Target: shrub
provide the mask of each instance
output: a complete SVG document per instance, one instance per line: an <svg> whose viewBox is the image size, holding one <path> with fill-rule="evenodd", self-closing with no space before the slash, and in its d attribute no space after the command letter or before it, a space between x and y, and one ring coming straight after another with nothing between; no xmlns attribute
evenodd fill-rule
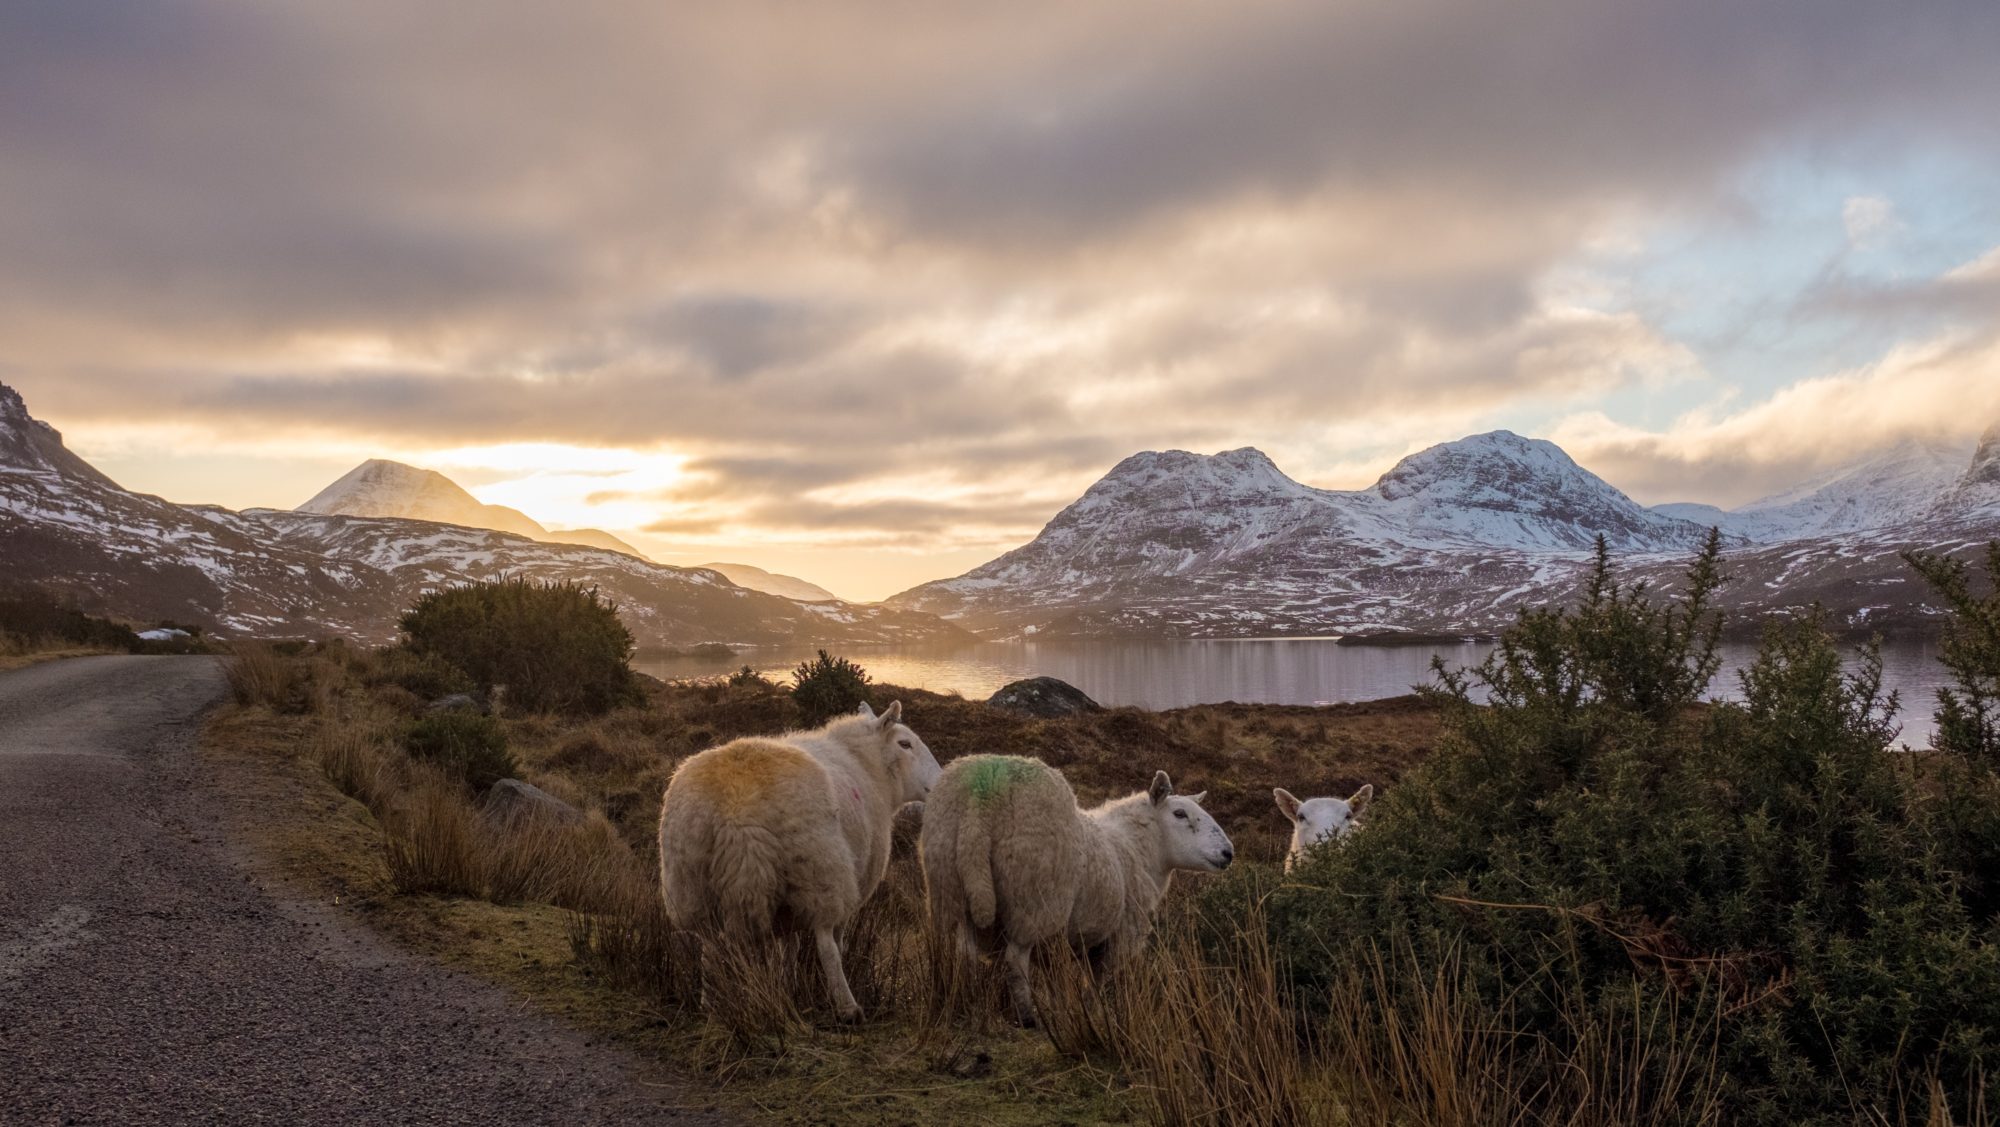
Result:
<svg viewBox="0 0 2000 1127"><path fill-rule="evenodd" d="M613 606L595 591L568 582L507 581L464 585L426 595L400 620L409 652L444 660L485 690L504 685L508 705L522 710L594 715L640 699L637 683L628 663L635 645Z"/></svg>
<svg viewBox="0 0 2000 1127"><path fill-rule="evenodd" d="M794 672L791 694L807 726L817 726L839 716L856 710L864 702L869 676L862 667L843 657L835 657L821 649L815 660L801 663Z"/></svg>
<svg viewBox="0 0 2000 1127"><path fill-rule="evenodd" d="M1713 1060L1725 1119L1741 1122L1847 1122L1859 1116L1928 1119L1933 1075L1966 1115L1980 1077L2000 1059L2000 944L1962 895L1967 876L1935 842L1909 762L1893 749L1895 700L1881 696L1879 660L1866 650L1852 674L1817 619L1776 625L1741 682L1741 704L1700 702L1715 665L1719 545L1713 536L1676 599L1614 581L1603 547L1579 607L1522 613L1486 662L1463 674L1437 669L1447 731L1435 755L1374 803L1369 827L1341 848L1322 851L1269 897L1270 926L1300 998L1340 1024L1359 990L1390 1025L1432 1022L1441 983L1449 985L1451 1022L1507 1056L1509 1083L1557 1097L1589 1043L1619 1029L1677 1030L1675 1043L1655 1046L1621 1080L1635 1097L1685 1087L1684 1061ZM1647 1107L1642 1118L1691 1116L1692 1104ZM1397 1076L1396 1062L1384 1057L1377 1072Z"/></svg>
<svg viewBox="0 0 2000 1127"><path fill-rule="evenodd" d="M773 683L748 665L744 665L737 671L729 676L727 683L731 688L771 688Z"/></svg>
<svg viewBox="0 0 2000 1127"><path fill-rule="evenodd" d="M1942 760L1935 774L1930 830L1953 872L1963 874L1965 895L1975 920L1988 929L2000 927L2000 585L2000 543L1992 543L1986 552L1986 595L1976 594L1970 568L1952 558L1912 554L1910 561L1944 599L1954 615L1939 655L1954 684L1939 690L1934 745Z"/></svg>
<svg viewBox="0 0 2000 1127"><path fill-rule="evenodd" d="M404 646L384 647L378 652L366 679L370 686L395 685L426 701L473 690L475 686L465 673L436 653L419 653Z"/></svg>
<svg viewBox="0 0 2000 1127"><path fill-rule="evenodd" d="M87 614L59 603L52 597L34 588L12 588L0 592L0 635L10 635L19 640L17 644L21 649L49 646L66 646L133 652L141 646L136 633L126 626Z"/></svg>
<svg viewBox="0 0 2000 1127"><path fill-rule="evenodd" d="M425 716L412 723L406 737L406 747L413 759L433 764L449 776L475 789L484 789L501 779L515 776L518 768L508 748L504 729L495 718L470 712L448 711Z"/></svg>
<svg viewBox="0 0 2000 1127"><path fill-rule="evenodd" d="M1950 557L1912 553L1905 556L1949 606L1954 616L1943 642L1941 658L1956 687L1940 689L1935 747L2000 769L2000 588L1981 596L1973 591L1969 568L1963 561ZM1986 564L1989 589L2000 580L2000 541L1988 544Z"/></svg>

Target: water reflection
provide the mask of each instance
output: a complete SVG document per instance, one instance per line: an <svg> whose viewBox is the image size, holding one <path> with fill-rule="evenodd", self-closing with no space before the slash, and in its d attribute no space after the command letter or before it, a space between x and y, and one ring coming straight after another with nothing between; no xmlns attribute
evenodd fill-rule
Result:
<svg viewBox="0 0 2000 1127"><path fill-rule="evenodd" d="M1492 649L1486 644L1392 647L1338 646L1332 639L1130 640L979 643L957 646L854 646L840 651L864 665L875 680L979 699L1018 678L1047 674L1075 685L1102 703L1160 709L1226 701L1293 704L1338 703L1403 695L1430 678L1431 659L1438 655L1454 668L1478 662ZM1886 688L1902 692L1904 741L1918 746L1928 741L1936 689L1947 682L1931 641L1897 641L1884 646ZM744 651L730 658L697 659L642 654L634 664L643 671L665 679L721 675L746 664L768 677L783 681L800 661L813 657L813 647L778 647ZM1739 695L1737 671L1756 657L1754 644L1733 643L1723 646L1725 667L1713 690L1726 698Z"/></svg>

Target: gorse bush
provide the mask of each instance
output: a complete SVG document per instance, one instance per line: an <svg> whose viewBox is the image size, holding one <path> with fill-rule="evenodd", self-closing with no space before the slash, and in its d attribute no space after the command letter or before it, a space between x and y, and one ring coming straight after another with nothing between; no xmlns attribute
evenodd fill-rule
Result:
<svg viewBox="0 0 2000 1127"><path fill-rule="evenodd" d="M1952 610L1954 618L1943 640L1941 659L1957 687L1940 690L1936 748L2000 768L2000 589L1982 596L1975 593L1970 570L1964 562L1951 557L1911 554L1905 558L1924 576ZM2000 541L1988 546L1986 567L1989 589L2000 579Z"/></svg>
<svg viewBox="0 0 2000 1127"><path fill-rule="evenodd" d="M1434 757L1373 805L1370 824L1341 848L1321 850L1265 903L1297 997L1309 1008L1365 987L1389 1028L1418 1024L1436 1005L1440 968L1449 968L1454 1012L1510 1058L1513 1083L1558 1096L1592 1032L1671 1020L1681 1039L1620 1082L1659 1095L1685 1087L1685 1061L1711 1058L1719 1078L1711 1099L1630 1107L1638 1117L1674 1122L1713 1102L1738 1122L1849 1122L1865 1113L1925 1120L1935 1084L1964 1116L2000 1053L2000 943L1965 864L1979 855L1976 829L1937 814L1914 761L1892 747L1896 701L1881 694L1879 659L1863 650L1852 673L1818 620L1775 625L1740 683L1741 703L1701 702L1717 666L1719 547L1713 535L1676 598L1615 581L1604 547L1578 607L1524 612L1484 663L1459 675L1439 667L1434 695L1447 709L1446 734ZM1241 883L1219 886L1215 897L1241 896Z"/></svg>
<svg viewBox="0 0 2000 1127"><path fill-rule="evenodd" d="M137 651L141 644L135 632L126 626L89 615L60 603L32 587L0 591L0 637L10 636L20 640L23 647L54 645L128 651Z"/></svg>
<svg viewBox="0 0 2000 1127"><path fill-rule="evenodd" d="M1963 893L1977 920L1989 928L2000 927L2000 542L1988 546L1982 596L1970 567L1947 556L1911 555L1909 560L1943 598L1954 616L1944 638L1940 657L1954 684L1938 692L1934 745L1941 758L1934 775L1929 829L1950 870L1963 880Z"/></svg>
<svg viewBox="0 0 2000 1127"><path fill-rule="evenodd" d="M771 687L771 682L749 665L745 665L727 678L727 684L733 688L746 688L761 689Z"/></svg>
<svg viewBox="0 0 2000 1127"><path fill-rule="evenodd" d="M411 724L406 737L406 748L413 759L433 764L448 775L475 789L484 789L501 779L515 776L518 769L508 749L505 729L495 718L472 712L446 711L422 717Z"/></svg>
<svg viewBox="0 0 2000 1127"><path fill-rule="evenodd" d="M619 619L615 606L601 598L596 590L565 582L506 581L465 585L427 594L401 619L405 649L418 656L441 659L483 689L504 687L506 703L516 710L597 714L636 700L640 692L628 664L634 649L634 639Z"/></svg>
<svg viewBox="0 0 2000 1127"><path fill-rule="evenodd" d="M794 672L791 694L807 726L816 726L857 709L865 700L869 676L861 666L843 657L832 656L825 650L819 650L815 660L801 663Z"/></svg>
<svg viewBox="0 0 2000 1127"><path fill-rule="evenodd" d="M373 685L393 684L424 700L433 700L453 694L468 692L476 688L469 676L437 653L418 653L407 648L391 646L378 651L366 677L366 683Z"/></svg>

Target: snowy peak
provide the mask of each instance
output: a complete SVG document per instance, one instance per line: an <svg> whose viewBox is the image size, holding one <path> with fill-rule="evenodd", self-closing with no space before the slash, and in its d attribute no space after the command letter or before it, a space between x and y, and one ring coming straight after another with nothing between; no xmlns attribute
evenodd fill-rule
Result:
<svg viewBox="0 0 2000 1127"><path fill-rule="evenodd" d="M1561 448L1545 440L1526 439L1505 429L1436 445L1402 459L1377 481L1371 489L1384 499L1395 501L1442 489L1465 493L1468 499L1492 506L1503 502L1508 496L1537 497L1581 477L1608 491L1612 488L1580 468ZM1465 492L1466 485L1478 486L1477 491Z"/></svg>
<svg viewBox="0 0 2000 1127"><path fill-rule="evenodd" d="M1931 515L1952 519L1971 517L1989 518L2000 517L2000 424L1995 424L1984 433L1970 463L1949 490L1938 501Z"/></svg>
<svg viewBox="0 0 2000 1127"><path fill-rule="evenodd" d="M1588 548L1602 534L1616 547L1631 550L1673 549L1699 542L1704 528L1672 515L1649 511L1574 461L1556 444L1500 430L1434 446L1402 459L1366 492L1383 501L1383 514L1419 537L1535 550Z"/></svg>
<svg viewBox="0 0 2000 1127"><path fill-rule="evenodd" d="M1996 424L1984 433L1972 461L1962 480L1963 485L2000 485L2000 424Z"/></svg>
<svg viewBox="0 0 2000 1127"><path fill-rule="evenodd" d="M1087 491L1084 497L1126 497L1149 494L1163 487L1192 499L1214 500L1311 491L1283 474L1262 451L1247 447L1211 455L1201 455L1182 450L1146 451L1125 458Z"/></svg>
<svg viewBox="0 0 2000 1127"><path fill-rule="evenodd" d="M1725 526L1754 540L1772 542L1831 535L1891 527L1927 510L1964 471L1964 448L1941 443L1908 439L1880 452L1857 459L1791 489L1744 506L1727 515Z"/></svg>
<svg viewBox="0 0 2000 1127"><path fill-rule="evenodd" d="M300 506L297 511L321 515L408 519L509 532L539 540L550 539L549 531L526 515L508 507L483 504L450 479L436 472L380 458L366 461Z"/></svg>
<svg viewBox="0 0 2000 1127"><path fill-rule="evenodd" d="M65 447L61 434L50 425L33 417L20 394L6 384L0 384L0 471L11 470L54 476L101 487L117 488L111 480Z"/></svg>

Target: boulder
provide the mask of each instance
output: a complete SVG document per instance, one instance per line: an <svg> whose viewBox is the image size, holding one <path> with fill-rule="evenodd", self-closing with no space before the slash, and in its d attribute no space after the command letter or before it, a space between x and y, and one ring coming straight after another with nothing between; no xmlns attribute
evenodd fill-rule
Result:
<svg viewBox="0 0 2000 1127"><path fill-rule="evenodd" d="M456 693L439 698L428 703L425 707L426 714L450 712L472 712L483 715L490 714L490 706L484 699L469 693Z"/></svg>
<svg viewBox="0 0 2000 1127"><path fill-rule="evenodd" d="M997 691L986 701L992 707L1015 714L1039 718L1054 718L1102 710L1101 706L1080 690L1054 677L1040 676L1012 682Z"/></svg>
<svg viewBox="0 0 2000 1127"><path fill-rule="evenodd" d="M495 821L506 824L537 820L544 820L566 825L581 824L584 819L583 811L522 780L508 778L494 783L487 793L484 806L486 814Z"/></svg>

